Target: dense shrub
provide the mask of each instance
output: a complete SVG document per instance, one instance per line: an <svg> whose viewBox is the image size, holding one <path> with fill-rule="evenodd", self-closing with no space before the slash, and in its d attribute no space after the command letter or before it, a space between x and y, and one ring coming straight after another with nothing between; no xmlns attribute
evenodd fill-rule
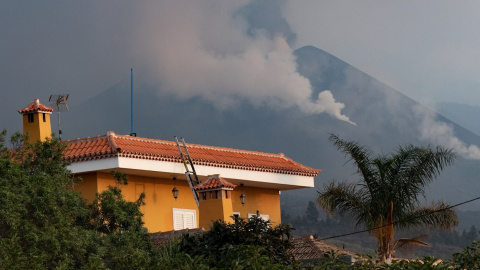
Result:
<svg viewBox="0 0 480 270"><path fill-rule="evenodd" d="M292 244L289 241L291 228L286 225L279 225L273 228L269 221L265 221L258 216L255 216L247 220L238 219L232 224L225 223L224 221L218 220L211 225L210 230L202 234L193 236L186 234L182 237L180 244L180 250L192 257L203 256L206 260L210 261L212 266L223 260L229 263L238 259L238 261L250 261L254 259L258 259L257 263L267 262L271 264L281 264L285 265L289 264L294 260L288 251Z"/></svg>
<svg viewBox="0 0 480 270"><path fill-rule="evenodd" d="M95 200L89 205L76 190L71 189L79 179L72 178L62 155L65 146L55 138L44 142L24 143L21 134L15 134L13 140L14 149L7 149L4 144L6 131L0 134L0 269L150 269L156 266L156 252L153 248L148 235L142 228L142 215L138 208L142 198L136 202L125 201L119 188L113 187L97 195Z"/></svg>

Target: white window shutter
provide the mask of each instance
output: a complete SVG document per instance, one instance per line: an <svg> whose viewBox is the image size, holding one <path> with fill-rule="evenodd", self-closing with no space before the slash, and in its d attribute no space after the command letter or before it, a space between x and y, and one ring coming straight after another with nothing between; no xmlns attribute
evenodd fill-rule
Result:
<svg viewBox="0 0 480 270"><path fill-rule="evenodd" d="M195 221L194 213L190 212L185 212L184 215L184 228L186 228L191 229L196 227Z"/></svg>
<svg viewBox="0 0 480 270"><path fill-rule="evenodd" d="M174 212L174 230L179 230L184 229L184 224L183 215L182 213L177 211L178 212Z"/></svg>
<svg viewBox="0 0 480 270"><path fill-rule="evenodd" d="M196 211L192 209L178 209L174 208L173 211L173 220L174 230L190 229L195 228L196 228Z"/></svg>

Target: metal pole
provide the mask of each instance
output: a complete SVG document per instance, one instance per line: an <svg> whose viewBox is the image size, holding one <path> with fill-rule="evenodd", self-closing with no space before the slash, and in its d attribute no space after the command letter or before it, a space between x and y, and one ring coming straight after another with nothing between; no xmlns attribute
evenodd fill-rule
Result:
<svg viewBox="0 0 480 270"><path fill-rule="evenodd" d="M57 111L58 115L58 123L59 135L59 139L61 142L62 132L60 124L60 110L57 106L58 110L58 113Z"/></svg>

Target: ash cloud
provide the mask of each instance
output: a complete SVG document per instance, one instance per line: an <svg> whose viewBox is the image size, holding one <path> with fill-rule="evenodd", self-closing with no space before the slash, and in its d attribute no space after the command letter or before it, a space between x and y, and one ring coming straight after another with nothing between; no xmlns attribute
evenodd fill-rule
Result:
<svg viewBox="0 0 480 270"><path fill-rule="evenodd" d="M437 120L434 113L420 106L416 106L414 109L416 116L420 118L421 122L419 126L419 130L421 139L431 141L435 143L444 147L453 149L457 153L463 157L467 159L480 160L480 147L471 144L469 145L459 139L455 135L453 127L444 122Z"/></svg>
<svg viewBox="0 0 480 270"><path fill-rule="evenodd" d="M342 111L345 105L336 101L330 91L322 91L315 100L310 99L313 90L309 80L298 73L295 59L290 43L294 42L295 36L284 22L280 28L269 27L268 18L256 26L252 26L250 19L258 23L258 12L268 12L260 9L277 4L271 0L265 5L247 1L176 1L174 2L150 2L142 12L142 19L139 23L137 35L145 40L140 44L144 59L148 64L153 80L160 83L162 91L184 98L200 97L213 103L219 108L226 109L236 106L239 102L246 101L257 106L265 106L275 110L297 107L307 114L315 114L326 113L335 118L355 125ZM278 3L275 9L279 16L282 8Z"/></svg>

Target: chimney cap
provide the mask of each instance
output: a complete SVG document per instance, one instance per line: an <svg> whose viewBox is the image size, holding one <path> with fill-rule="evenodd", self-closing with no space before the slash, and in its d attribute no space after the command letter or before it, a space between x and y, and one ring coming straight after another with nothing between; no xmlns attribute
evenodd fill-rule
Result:
<svg viewBox="0 0 480 270"><path fill-rule="evenodd" d="M17 111L21 114L26 114L38 112L51 114L54 110L53 108L46 106L40 103L39 98L35 99L28 105L24 108Z"/></svg>
<svg viewBox="0 0 480 270"><path fill-rule="evenodd" d="M233 184L222 178L221 178L219 174L214 174L216 175L209 175L207 179L196 186L193 188L198 191L204 190L208 190L223 189L232 190L237 186Z"/></svg>

